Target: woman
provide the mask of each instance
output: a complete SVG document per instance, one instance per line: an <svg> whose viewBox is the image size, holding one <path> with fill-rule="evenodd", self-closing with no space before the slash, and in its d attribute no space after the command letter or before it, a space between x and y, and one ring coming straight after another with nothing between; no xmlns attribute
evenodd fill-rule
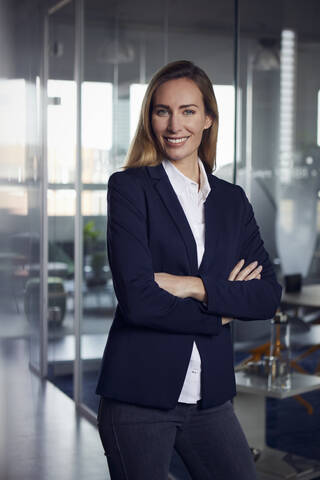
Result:
<svg viewBox="0 0 320 480"><path fill-rule="evenodd" d="M96 392L101 396L98 415L98 425L112 480L167 480L173 448L179 452L193 480L251 480L257 478L250 449L233 410L231 399L236 394L230 324L233 318L243 320L268 319L274 316L281 297L281 291L255 221L252 208L242 188L211 175L215 165L218 124L218 109L210 80L200 68L187 61L169 63L154 75L145 94L139 123L124 170L111 175L108 184L108 215L107 236L108 256L118 304L108 338Z"/></svg>

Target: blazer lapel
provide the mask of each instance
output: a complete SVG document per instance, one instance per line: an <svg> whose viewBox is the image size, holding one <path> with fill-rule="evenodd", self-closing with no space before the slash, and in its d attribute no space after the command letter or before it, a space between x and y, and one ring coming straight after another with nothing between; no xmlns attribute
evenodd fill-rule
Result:
<svg viewBox="0 0 320 480"><path fill-rule="evenodd" d="M197 269L197 252L196 243L191 229L182 207L178 198L162 165L160 164L154 167L147 167L148 170L151 176L154 180L154 186L162 200L177 228L178 232L179 232L186 247L190 263L190 274L192 275Z"/></svg>
<svg viewBox="0 0 320 480"><path fill-rule="evenodd" d="M190 263L190 275L197 275L198 272L207 270L211 261L214 257L215 245L219 233L218 230L219 221L218 220L219 208L217 204L216 191L216 179L211 173L207 172L208 178L210 184L211 190L204 204L205 224L205 248L202 260L198 269L196 242L189 224L179 200L173 188L162 164L155 166L148 166L147 169L154 181L154 185L174 222L179 232L186 247Z"/></svg>
<svg viewBox="0 0 320 480"><path fill-rule="evenodd" d="M209 270L211 264L217 257L219 239L221 239L221 229L222 223L219 217L221 216L223 207L220 197L220 190L216 177L210 173L207 173L209 182L211 189L204 204L205 234L205 244L204 253L198 271L203 273Z"/></svg>

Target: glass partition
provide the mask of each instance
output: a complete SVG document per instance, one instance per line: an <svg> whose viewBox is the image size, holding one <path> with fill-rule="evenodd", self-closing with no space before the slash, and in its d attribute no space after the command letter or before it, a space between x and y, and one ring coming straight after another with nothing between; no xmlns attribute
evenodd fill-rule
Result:
<svg viewBox="0 0 320 480"><path fill-rule="evenodd" d="M293 368L295 372L316 374L319 360L319 320L320 316L319 291L319 177L320 154L319 137L319 104L320 38L316 19L320 14L319 2L310 0L307 5L300 2L293 2L289 4L285 1L270 3L260 10L254 1L239 2L240 9L239 68L239 88L242 92L241 129L237 182L244 187L253 205L262 236L279 278L285 287L294 281L296 289L291 298L283 291L282 308L292 316L292 350ZM278 449L320 460L320 444L318 416L313 413L319 405L320 397L318 391L283 400L268 399L266 420L267 444ZM235 354L247 354L249 347L263 347L270 338L270 322L235 322ZM303 283L303 293L299 292L299 282ZM296 306L291 305L295 298Z"/></svg>
<svg viewBox="0 0 320 480"><path fill-rule="evenodd" d="M71 1L48 10L48 69L47 92L47 136L46 140L47 154L47 225L48 271L47 275L48 313L48 378L70 396L74 396L73 387L75 350L74 311L74 273L75 269L74 248L74 222L76 206L75 176L76 162L76 86L74 78L74 46L75 22L74 3Z"/></svg>
<svg viewBox="0 0 320 480"><path fill-rule="evenodd" d="M40 317L40 245L41 223L41 170L40 75L42 40L42 32L39 26L41 19L39 10L35 12L30 22L26 23L20 20L30 7L18 5L3 0L0 4L0 133L0 214L1 218L0 237L0 338L25 338L30 340L30 364L35 370L40 371L42 332ZM33 52L32 58L27 54Z"/></svg>

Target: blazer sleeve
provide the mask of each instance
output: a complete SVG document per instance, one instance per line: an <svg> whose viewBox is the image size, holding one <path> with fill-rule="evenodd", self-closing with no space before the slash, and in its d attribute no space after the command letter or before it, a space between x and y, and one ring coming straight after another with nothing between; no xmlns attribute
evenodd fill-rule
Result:
<svg viewBox="0 0 320 480"><path fill-rule="evenodd" d="M109 263L112 274L115 293L118 300L118 305L123 315L124 320L130 324L166 332L192 334L218 335L222 324L220 315L212 315L202 303L190 297L183 299L173 295L158 286L155 280L151 254L148 244L147 226L148 222L146 205L143 188L135 178L123 172L115 172L110 177L108 183L107 201L108 205L107 228L107 248Z"/></svg>
<svg viewBox="0 0 320 480"><path fill-rule="evenodd" d="M255 219L253 209L243 189L238 186L241 192L242 212L243 212L242 221L242 232L240 254L239 260L243 258L245 261L244 267L254 261L258 261L258 264L263 266L261 274L261 279L255 279L248 281L232 281L215 278L211 275L206 274L200 275L203 282L207 295L208 311L215 314L245 320L269 319L273 317L281 300L282 286L278 283L268 254L264 247L264 243L259 232L259 228Z"/></svg>

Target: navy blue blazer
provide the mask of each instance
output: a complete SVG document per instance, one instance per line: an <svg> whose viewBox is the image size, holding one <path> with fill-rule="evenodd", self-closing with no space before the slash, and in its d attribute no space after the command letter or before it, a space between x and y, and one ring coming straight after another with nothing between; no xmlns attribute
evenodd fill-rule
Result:
<svg viewBox="0 0 320 480"><path fill-rule="evenodd" d="M200 267L198 268L196 243L187 219L163 166L137 167L114 173L109 178L108 186L107 249L114 287L118 303L104 353L96 393L103 396L130 403L164 409L170 409L176 406L184 381L194 340L201 356L201 400L198 407L205 409L225 402L236 394L230 324L222 325L221 316L246 320L269 319L273 317L280 302L282 289L276 278L273 268L261 238L251 205L241 187L218 178L206 168L211 190L204 204L205 218L205 249ZM175 275L196 276L202 278L207 294L207 305L191 297L183 299L175 296L158 286L154 279L154 272L166 272ZM228 281L229 273L241 258L245 258L245 266L256 259L263 267L261 278L248 281Z"/></svg>

